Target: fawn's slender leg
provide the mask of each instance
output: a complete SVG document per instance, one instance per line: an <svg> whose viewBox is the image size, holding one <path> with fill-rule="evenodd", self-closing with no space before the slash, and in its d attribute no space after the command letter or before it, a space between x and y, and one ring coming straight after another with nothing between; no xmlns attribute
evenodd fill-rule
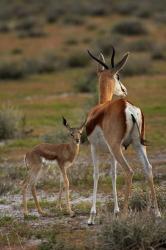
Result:
<svg viewBox="0 0 166 250"><path fill-rule="evenodd" d="M152 205L154 209L155 216L157 217L161 217L161 215L158 206L156 195L154 184L153 178L152 167L148 159L146 151L146 147L141 144L139 143L141 142L133 142L133 145L136 152L143 166L145 175L148 182L149 187L150 187L152 199Z"/></svg>
<svg viewBox="0 0 166 250"><path fill-rule="evenodd" d="M27 179L23 182L22 186L22 190L23 200L23 210L24 216L28 215L27 200L27 196L26 198L27 193L28 183L28 179Z"/></svg>
<svg viewBox="0 0 166 250"><path fill-rule="evenodd" d="M93 194L93 201L91 209L90 216L88 222L89 225L93 225L94 224L94 220L96 215L96 202L97 190L99 175L99 165L96 152L96 148L91 144L91 151L93 163L94 168L93 177L94 181Z"/></svg>
<svg viewBox="0 0 166 250"><path fill-rule="evenodd" d="M69 195L69 181L67 175L67 174L66 170L67 172L66 168L61 168L62 173L64 181L64 185L66 193L66 196L67 208L71 217L72 215L73 217L74 213L71 208L70 200Z"/></svg>
<svg viewBox="0 0 166 250"><path fill-rule="evenodd" d="M44 212L43 211L40 205L37 197L35 184L32 184L31 189L32 193L35 203L37 209L39 214L45 215L44 214L46 213Z"/></svg>
<svg viewBox="0 0 166 250"><path fill-rule="evenodd" d="M60 175L60 187L58 201L58 205L60 209L61 211L62 209L61 203L63 188L63 177L61 172Z"/></svg>

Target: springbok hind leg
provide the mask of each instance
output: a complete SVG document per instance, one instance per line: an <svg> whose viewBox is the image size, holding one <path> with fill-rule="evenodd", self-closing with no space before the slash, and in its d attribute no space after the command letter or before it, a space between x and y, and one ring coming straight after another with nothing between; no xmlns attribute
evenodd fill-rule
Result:
<svg viewBox="0 0 166 250"><path fill-rule="evenodd" d="M99 175L99 166L95 147L92 144L91 146L91 151L93 163L94 168L93 177L94 181L93 194L93 203L91 209L90 216L88 221L88 225L93 225L94 223L95 218L96 214L96 200L97 190Z"/></svg>
<svg viewBox="0 0 166 250"><path fill-rule="evenodd" d="M124 206L123 211L124 215L127 215L128 213L128 203L129 197L131 193L132 181L133 174L133 170L131 168L123 155L121 148L122 147L117 146L116 147L112 147L112 150L116 159L119 163L123 169L125 173L125 191L124 202Z"/></svg>
<svg viewBox="0 0 166 250"><path fill-rule="evenodd" d="M156 192L155 191L153 178L152 167L150 163L149 162L146 151L146 147L142 145L139 143L133 143L133 146L137 154L139 159L143 166L145 175L148 182L149 188L150 186L152 201L152 206L154 209L154 213L156 217L161 217L160 211L159 210L156 196Z"/></svg>
<svg viewBox="0 0 166 250"><path fill-rule="evenodd" d="M117 195L116 183L117 175L117 162L114 156L112 154L111 159L111 165L110 174L112 181L112 187L114 202L114 215L117 215L119 212L118 200Z"/></svg>
<svg viewBox="0 0 166 250"><path fill-rule="evenodd" d="M28 215L27 200L27 193L28 183L28 179L25 179L22 185L22 189L23 201L23 212L24 216L27 216Z"/></svg>

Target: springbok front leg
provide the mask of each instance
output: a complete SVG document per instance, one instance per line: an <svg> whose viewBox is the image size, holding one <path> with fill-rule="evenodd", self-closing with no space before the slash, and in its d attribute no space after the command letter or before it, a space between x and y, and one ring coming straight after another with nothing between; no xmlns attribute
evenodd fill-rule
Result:
<svg viewBox="0 0 166 250"><path fill-rule="evenodd" d="M60 187L59 192L58 203L57 207L58 206L60 210L62 210L62 206L61 202L62 198L63 186L63 177L61 172L60 174Z"/></svg>
<svg viewBox="0 0 166 250"><path fill-rule="evenodd" d="M111 157L111 166L110 173L109 173L111 177L112 181L112 189L113 193L114 205L114 215L117 215L119 212L118 200L117 195L116 183L117 175L117 162L114 156L112 154Z"/></svg>
<svg viewBox="0 0 166 250"><path fill-rule="evenodd" d="M64 185L66 193L66 199L67 205L67 209L71 217L74 216L74 212L72 211L70 202L69 193L69 181L67 175L67 174L66 170L67 172L66 168L61 168L62 173L64 181Z"/></svg>
<svg viewBox="0 0 166 250"><path fill-rule="evenodd" d="M121 148L118 144L117 146L113 147L112 148L114 155L116 159L119 163L123 169L125 173L125 189L124 206L123 211L124 215L127 215L128 213L128 203L129 197L131 193L132 181L133 174L133 170L131 168L123 155Z"/></svg>
<svg viewBox="0 0 166 250"><path fill-rule="evenodd" d="M152 206L154 209L154 213L156 217L161 217L160 211L159 210L156 196L156 192L155 191L153 178L152 167L150 163L149 162L146 151L146 147L140 144L140 142L134 142L134 139L133 142L133 146L137 154L139 159L143 166L146 179L147 179L151 192L152 202Z"/></svg>
<svg viewBox="0 0 166 250"><path fill-rule="evenodd" d="M27 200L27 195L28 181L26 178L22 185L22 189L23 201L23 212L24 216L27 216L28 215Z"/></svg>
<svg viewBox="0 0 166 250"><path fill-rule="evenodd" d="M94 223L95 218L96 214L96 201L97 189L99 177L99 163L97 157L96 148L91 143L91 151L93 163L94 168L93 177L94 181L93 194L93 202L91 210L90 215L88 222L88 225L93 225Z"/></svg>

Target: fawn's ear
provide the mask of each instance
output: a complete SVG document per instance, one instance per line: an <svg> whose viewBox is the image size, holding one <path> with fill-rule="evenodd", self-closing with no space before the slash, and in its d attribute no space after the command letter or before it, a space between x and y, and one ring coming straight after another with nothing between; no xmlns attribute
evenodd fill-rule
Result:
<svg viewBox="0 0 166 250"><path fill-rule="evenodd" d="M63 125L69 129L70 129L70 128L69 124L68 124L66 119L62 116L63 124Z"/></svg>
<svg viewBox="0 0 166 250"><path fill-rule="evenodd" d="M80 127L81 128L79 128L81 133L82 133L87 121L87 117L85 120Z"/></svg>

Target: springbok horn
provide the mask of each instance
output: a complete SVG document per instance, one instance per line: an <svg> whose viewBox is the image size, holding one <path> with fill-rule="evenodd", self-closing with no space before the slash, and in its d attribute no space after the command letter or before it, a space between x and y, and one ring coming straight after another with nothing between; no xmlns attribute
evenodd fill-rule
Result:
<svg viewBox="0 0 166 250"><path fill-rule="evenodd" d="M104 66L102 66L102 65L98 63L97 66L97 70L99 73L101 69L103 71L104 70ZM100 52L99 57L98 59L102 61L104 63L105 63L105 59L103 54L101 53Z"/></svg>
<svg viewBox="0 0 166 250"><path fill-rule="evenodd" d="M88 49L87 51L91 58L92 58L103 66L104 66L105 69L109 69L109 67L103 62L97 58L93 55L92 54Z"/></svg>
<svg viewBox="0 0 166 250"><path fill-rule="evenodd" d="M112 47L112 51L111 64L111 65L113 69L115 65L114 61L115 55L115 50L113 46Z"/></svg>

